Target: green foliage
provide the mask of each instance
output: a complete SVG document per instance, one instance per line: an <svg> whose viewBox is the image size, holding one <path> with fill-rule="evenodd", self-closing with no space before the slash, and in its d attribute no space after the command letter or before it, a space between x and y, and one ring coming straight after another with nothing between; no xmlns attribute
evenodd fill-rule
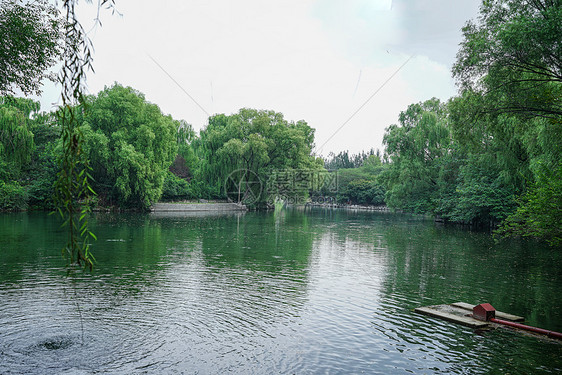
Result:
<svg viewBox="0 0 562 375"><path fill-rule="evenodd" d="M378 177L385 168L378 155L372 154L363 160L362 166L355 168L341 169L337 170L338 182L337 201L340 203L349 203L367 205L384 205L385 188L378 182Z"/></svg>
<svg viewBox="0 0 562 375"><path fill-rule="evenodd" d="M508 112L529 117L541 116L555 118L562 115L562 105L559 99L562 93L562 44L562 3L558 0L485 0L480 9L480 16L477 23L468 22L463 29L464 38L453 69L453 73L462 89L483 93L490 99L482 109L495 112Z"/></svg>
<svg viewBox="0 0 562 375"><path fill-rule="evenodd" d="M507 216L513 212L516 206L515 197L516 192L512 187L505 183L500 170L492 155L471 155L460 168L459 182L456 189L457 199L455 206L450 213L443 215L454 221L461 222L468 222L477 225L483 226L488 225L493 226L504 220Z"/></svg>
<svg viewBox="0 0 562 375"><path fill-rule="evenodd" d="M53 208L52 196L54 183L59 170L57 163L56 143L59 138L60 129L53 125L55 120L53 114L36 113L40 107L38 102L28 99L8 97L0 97L0 158L0 181L4 181L6 187L11 193L4 191L2 209L7 210L21 210L29 208L49 209Z"/></svg>
<svg viewBox="0 0 562 375"><path fill-rule="evenodd" d="M62 250L63 256L68 260L69 264L91 269L95 260L90 251L90 240L97 238L88 228L88 215L90 211L90 201L92 194L95 194L89 183L91 176L87 156L83 149L84 136L80 128L76 126L77 112L82 108L66 106L57 111L60 118L62 154L59 159L60 167L55 185L54 196L55 207L63 220L63 226L68 227L68 242Z"/></svg>
<svg viewBox="0 0 562 375"><path fill-rule="evenodd" d="M31 165L27 172L29 178L28 193L28 204L30 208L35 209L54 210L53 193L54 187L59 169L58 159L60 152L60 147L59 142L42 138L46 129L37 128L34 134L41 136L36 136L37 146L32 159ZM55 130L48 128L48 131Z"/></svg>
<svg viewBox="0 0 562 375"><path fill-rule="evenodd" d="M412 106L400 116L401 125L388 127L384 140L387 145L387 152L392 162L382 175L381 180L387 188L386 201L389 206L412 212L437 215L446 220L481 226L495 226L516 209L515 197L524 189L525 181L529 178L528 157L521 137L526 126L515 118L505 115L470 117L473 106L482 99L474 94L466 94L452 100L446 106L434 101Z"/></svg>
<svg viewBox="0 0 562 375"><path fill-rule="evenodd" d="M349 151L344 151L337 154L331 153L327 157L324 162L325 168L329 170L344 169L353 168L357 168L363 165L366 160L372 156L375 156L380 159L380 153L378 149L375 154L374 148L367 153L363 151L361 153L349 155Z"/></svg>
<svg viewBox="0 0 562 375"><path fill-rule="evenodd" d="M305 121L289 122L284 119L282 114L271 111L260 111L252 109L241 109L238 113L228 116L223 114L212 116L206 129L202 130L199 138L193 144L197 155L200 159L197 177L200 181L204 181L208 188L202 193L214 198L225 198L224 184L230 173L239 170L249 171L252 173L243 173L239 176L247 179L257 175L264 185L273 172L289 170L322 170L321 164L310 155L314 139L314 131ZM260 203L264 203L268 198L266 194L262 194Z"/></svg>
<svg viewBox="0 0 562 375"><path fill-rule="evenodd" d="M522 136L522 141L525 145L529 158L529 169L536 175L541 173L542 169L547 168L556 169L560 160L562 160L562 121L556 121L548 119L536 118L529 122L529 126L525 130Z"/></svg>
<svg viewBox="0 0 562 375"><path fill-rule="evenodd" d="M48 77L47 70L54 65L60 57L60 29L62 24L57 8L45 0L37 0L29 2L22 2L14 0L5 0L0 3L0 34L2 38L0 45L0 95L14 94L18 89L25 94L40 93L41 80Z"/></svg>
<svg viewBox="0 0 562 375"><path fill-rule="evenodd" d="M187 200L194 199L198 198L200 193L198 184L194 182L190 182L177 176L170 172L168 172L165 178L162 191L162 199L167 200Z"/></svg>
<svg viewBox="0 0 562 375"><path fill-rule="evenodd" d="M562 90L562 23L562 3L558 0L493 0L483 2L477 22L469 22L463 30L464 38L452 71L462 91L461 96L451 102L451 120L454 136L465 164L460 169L456 208L449 210L451 217L459 219L473 217L477 222L488 215L494 223L509 216L502 228L502 234L542 237L554 243L548 230L540 229L546 214L545 205L541 197L551 197L549 209L553 215L560 210L560 202L553 194L549 195L547 187L557 186L557 173L544 173L544 167L556 170L561 156ZM516 212L516 197L527 190Z"/></svg>
<svg viewBox="0 0 562 375"><path fill-rule="evenodd" d="M88 109L81 129L85 136L85 151L91 161L94 188L107 203L116 202L122 207L146 209L160 198L165 177L178 149L176 135L179 123L168 116L164 116L156 105L147 102L143 94L131 88L116 84L103 90L95 97L89 98Z"/></svg>
<svg viewBox="0 0 562 375"><path fill-rule="evenodd" d="M518 207L517 211L508 217L496 233L501 236L505 237L510 236L517 236L538 238L544 240L553 246L562 246L562 163L559 162L558 167L554 169L545 168L541 168L536 181L522 199L522 204Z"/></svg>
<svg viewBox="0 0 562 375"><path fill-rule="evenodd" d="M0 156L2 163L0 166L0 179L18 178L21 168L30 161L31 154L34 148L33 137L28 125L28 121L22 112L15 107L2 105L0 108Z"/></svg>
<svg viewBox="0 0 562 375"><path fill-rule="evenodd" d="M373 175L377 175L381 173L384 168L384 166L382 163L380 153L377 149L377 153L369 155L363 162L361 166L361 170L362 169L367 173Z"/></svg>
<svg viewBox="0 0 562 375"><path fill-rule="evenodd" d="M0 181L0 211L4 210L7 211L19 211L27 209L27 193L24 187L20 186L19 182L8 182Z"/></svg>
<svg viewBox="0 0 562 375"><path fill-rule="evenodd" d="M0 183L2 187L0 191L0 210L8 210L12 211L25 210L28 206L28 190L25 175L35 149L34 135L31 130L32 121L28 118L34 110L38 109L39 103L26 99L6 97L0 97Z"/></svg>
<svg viewBox="0 0 562 375"><path fill-rule="evenodd" d="M22 112L25 118L29 119L31 115L39 112L40 108L40 102L27 98L20 98L9 96L0 97L0 107L12 107L17 109Z"/></svg>
<svg viewBox="0 0 562 375"><path fill-rule="evenodd" d="M463 96L453 99L449 104L451 125L456 151L458 175L454 203L441 215L452 220L466 222L483 226L495 226L516 209L515 197L523 192L526 184L532 177L529 167L530 160L524 135L528 131L534 131L530 121L521 119L509 114L494 114L484 113L474 116L475 109L491 99L466 91Z"/></svg>
<svg viewBox="0 0 562 375"><path fill-rule="evenodd" d="M433 213L437 211L439 187L438 181L441 168L441 159L449 154L451 149L451 141L447 119L446 107L437 99L432 99L425 102L411 105L399 117L399 125L391 125L386 131L383 141L386 146L386 153L391 162L389 166L381 176L381 182L387 189L385 201L390 207L419 213Z"/></svg>
<svg viewBox="0 0 562 375"><path fill-rule="evenodd" d="M380 179L387 188L386 201L389 206L415 212L436 214L447 220L482 225L496 225L514 212L517 207L517 197L538 178L537 165L547 164L551 167L556 166L561 155L560 69L559 44L544 43L555 34L555 40L560 40L560 22L556 21L560 14L560 7L538 1L526 6L518 1L491 1L483 3L479 25L468 24L465 30L465 37L454 72L463 90L460 96L451 100L447 106L429 102L409 107L399 118L400 126L394 125L388 128L385 137L386 153L391 163ZM529 40L525 39L525 28L529 27ZM528 210L538 209L537 205L529 205ZM543 39L535 43L534 38Z"/></svg>
<svg viewBox="0 0 562 375"><path fill-rule="evenodd" d="M196 135L191 124L189 124L183 120L180 120L177 134L178 150L178 154L170 169L173 173L182 178L187 179L192 178L199 165L199 160L191 143L196 139Z"/></svg>
<svg viewBox="0 0 562 375"><path fill-rule="evenodd" d="M339 191L340 200L350 201L355 204L372 205L383 205L385 193L384 188L374 180L360 179L354 179Z"/></svg>

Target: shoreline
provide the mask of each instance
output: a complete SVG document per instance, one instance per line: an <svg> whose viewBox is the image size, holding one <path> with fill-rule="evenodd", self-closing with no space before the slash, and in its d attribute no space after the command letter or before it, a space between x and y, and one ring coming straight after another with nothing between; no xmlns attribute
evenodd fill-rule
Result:
<svg viewBox="0 0 562 375"><path fill-rule="evenodd" d="M241 204L233 203L219 203L215 202L195 203L166 203L162 202L153 204L150 209L151 212L214 212L237 211L247 211L248 209L245 205Z"/></svg>

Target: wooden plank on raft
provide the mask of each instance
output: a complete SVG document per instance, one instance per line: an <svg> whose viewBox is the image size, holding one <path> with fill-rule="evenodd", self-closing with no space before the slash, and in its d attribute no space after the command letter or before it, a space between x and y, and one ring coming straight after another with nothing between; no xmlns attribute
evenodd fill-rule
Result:
<svg viewBox="0 0 562 375"><path fill-rule="evenodd" d="M516 322L520 322L525 320L524 317L518 316L511 314L499 311L496 310L495 314L496 318L508 320ZM472 311L472 310L475 305L470 304L463 302L456 302L451 304L451 306L462 308L466 310Z"/></svg>
<svg viewBox="0 0 562 375"><path fill-rule="evenodd" d="M487 327L489 323L482 321L477 320L473 318L467 316L454 314L449 312L443 311L438 307L443 306L448 306L446 305L438 305L436 306L431 306L415 308L414 310L415 312L423 314L442 319L459 324L472 328L482 328Z"/></svg>

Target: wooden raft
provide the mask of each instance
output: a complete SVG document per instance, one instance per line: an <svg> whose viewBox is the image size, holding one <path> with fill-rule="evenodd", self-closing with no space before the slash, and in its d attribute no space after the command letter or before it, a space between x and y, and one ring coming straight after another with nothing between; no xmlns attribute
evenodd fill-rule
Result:
<svg viewBox="0 0 562 375"><path fill-rule="evenodd" d="M437 305L415 308L415 312L427 315L463 325L475 329L487 327L494 323L478 320L472 317L472 312L474 305L463 302L455 302L457 303ZM525 319L522 317L502 312L496 310L495 315L498 319L502 319L519 322Z"/></svg>

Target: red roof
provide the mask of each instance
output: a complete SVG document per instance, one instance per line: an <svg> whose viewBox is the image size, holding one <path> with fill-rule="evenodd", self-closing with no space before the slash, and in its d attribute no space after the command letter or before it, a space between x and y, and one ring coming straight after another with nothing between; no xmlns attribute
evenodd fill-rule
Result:
<svg viewBox="0 0 562 375"><path fill-rule="evenodd" d="M483 303L483 304L478 305L474 308L481 308L485 311L495 311L495 309L491 304L487 303Z"/></svg>
<svg viewBox="0 0 562 375"><path fill-rule="evenodd" d="M483 303L478 305L473 308L473 317L479 320L487 321L495 317L495 310L493 306L491 304L487 303Z"/></svg>

